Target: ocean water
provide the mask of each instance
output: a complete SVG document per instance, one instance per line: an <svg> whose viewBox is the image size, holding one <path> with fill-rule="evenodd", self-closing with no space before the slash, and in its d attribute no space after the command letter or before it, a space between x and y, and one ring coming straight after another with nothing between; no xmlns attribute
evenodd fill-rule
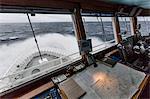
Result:
<svg viewBox="0 0 150 99"><path fill-rule="evenodd" d="M8 69L10 67L15 64L20 62L21 61L26 58L27 55L30 55L31 52L36 51L37 51L36 45L34 41L33 35L30 27L28 23L1 23L0 26L0 69L0 76L2 76ZM33 23L33 27L35 32L40 49L60 49L63 51L59 53L65 53L68 55L72 53L74 53L78 51L78 47L74 32L72 23L58 22L54 23ZM92 42L93 42L94 45L97 45L103 42L103 41L96 37L96 35L91 37L94 38Z"/></svg>
<svg viewBox="0 0 150 99"><path fill-rule="evenodd" d="M20 60L25 58L26 56L27 55L34 51L37 51L36 45L34 41L33 35L31 29L29 25L29 23L0 23L0 77L6 72L8 68L14 64L15 64ZM77 40L76 40L74 32L73 25L71 22L46 22L44 23L33 23L33 27L37 38L40 49L54 49L52 48L60 49L65 53L69 54L77 52L78 50ZM95 22L89 22L85 24L85 29L87 36L87 38L91 38L92 40L92 45L95 46L101 44L106 40L109 41L114 39L112 26L111 22L104 22L105 35L103 32L100 24ZM141 25L145 28L142 28L144 32L143 32L145 36L147 33L147 28L144 27L146 26ZM123 23L121 23L121 31L123 31L126 29ZM144 24L143 22L140 23Z"/></svg>

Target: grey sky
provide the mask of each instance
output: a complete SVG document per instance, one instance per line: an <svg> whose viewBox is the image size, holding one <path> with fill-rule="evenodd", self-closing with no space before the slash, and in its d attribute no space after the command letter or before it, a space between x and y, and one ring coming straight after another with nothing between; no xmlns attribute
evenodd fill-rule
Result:
<svg viewBox="0 0 150 99"><path fill-rule="evenodd" d="M36 14L36 16L32 16L30 17L32 22L68 22L72 21L71 15L67 15L53 14ZM25 14L12 14L4 13L0 13L0 23L17 23L28 22L27 17L27 15ZM95 17L87 17L86 16L85 21L97 21L97 18ZM107 17L103 17L103 21L111 21L111 18L109 17L105 18ZM148 18L145 17L145 21L146 20L149 20L150 22L150 17L146 17ZM138 18L139 20L143 21L144 19L143 17Z"/></svg>
<svg viewBox="0 0 150 99"><path fill-rule="evenodd" d="M68 22L72 21L71 15L67 15L53 14L36 14L36 16L30 16L32 22ZM15 22L19 23L24 22L28 22L27 17L27 15L25 14L12 14L0 13L0 22L3 23L17 23ZM85 20L88 21L97 21L97 18L96 17L92 18L90 17L86 17ZM103 18L103 21L111 21L111 18Z"/></svg>
<svg viewBox="0 0 150 99"><path fill-rule="evenodd" d="M36 14L36 16L30 16L32 22L63 22L61 21L67 22L71 21L71 16L67 15L55 15L41 14ZM3 23L17 23L15 22L19 23L24 22L28 22L27 15L25 14L6 14L0 13L0 22Z"/></svg>

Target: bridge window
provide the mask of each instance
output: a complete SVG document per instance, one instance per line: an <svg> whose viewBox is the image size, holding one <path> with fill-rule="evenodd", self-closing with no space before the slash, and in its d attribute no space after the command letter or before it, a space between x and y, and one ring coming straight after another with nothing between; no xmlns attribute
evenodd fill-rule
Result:
<svg viewBox="0 0 150 99"><path fill-rule="evenodd" d="M150 32L150 17L137 17L138 23L139 24L141 25L141 29L138 31L140 31L142 36L148 36Z"/></svg>
<svg viewBox="0 0 150 99"><path fill-rule="evenodd" d="M38 51L33 35L29 22L27 15L28 14L18 14L12 13L14 14L8 13L0 13L0 64L0 78L7 71L8 71L9 67L14 68L14 70L21 68L27 68L28 70L28 67L35 66L41 63L43 63L37 55L39 55ZM44 62L50 61L53 59L57 59L64 56L67 56L76 52L79 52L79 47L78 49L77 41L75 37L74 30L72 22L72 19L70 14L35 14L35 16L32 16L29 14L30 19L34 30L38 45L42 55ZM61 58L63 59L59 62L54 62L57 64L66 61L71 58ZM27 67L23 67L23 65L24 61L26 66L28 61L29 63ZM34 54L34 60L33 57L30 57L34 52L38 52ZM79 57L79 53L75 56ZM49 55L48 57L48 54L53 54L51 56ZM34 61L30 62L31 58L32 60ZM71 57L73 56L68 56Z"/></svg>
<svg viewBox="0 0 150 99"><path fill-rule="evenodd" d="M128 17L119 17L120 29L123 40L124 39L130 36L131 36L131 31L130 22L130 18Z"/></svg>
<svg viewBox="0 0 150 99"><path fill-rule="evenodd" d="M88 38L92 39L92 43L93 49L94 51L98 49L107 47L112 44L107 42L112 41L114 44L114 35L113 30L111 17L98 17L84 16L82 17L85 30L87 37Z"/></svg>
<svg viewBox="0 0 150 99"><path fill-rule="evenodd" d="M58 51L63 49L67 56L68 53L68 55L79 51L77 43L73 26L72 19L70 14L66 15L60 14L36 14L36 16L32 16L30 17L34 27L35 31L36 32L38 36L37 38L40 45L40 48L48 48L53 50L54 48L54 51L59 50L57 51L59 52L64 52L62 51Z"/></svg>

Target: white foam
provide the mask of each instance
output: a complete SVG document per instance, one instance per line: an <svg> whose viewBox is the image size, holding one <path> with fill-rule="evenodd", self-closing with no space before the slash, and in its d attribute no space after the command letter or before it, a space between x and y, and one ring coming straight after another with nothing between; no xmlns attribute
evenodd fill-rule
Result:
<svg viewBox="0 0 150 99"><path fill-rule="evenodd" d="M44 59L40 59L39 62L40 64L48 61L47 58L42 58Z"/></svg>
<svg viewBox="0 0 150 99"><path fill-rule="evenodd" d="M6 72L8 68L14 64L19 62L21 61L32 53L32 52L37 51L36 45L33 38L29 38L29 39L22 41L14 43L7 45L1 45L0 48L0 77ZM74 53L78 51L79 50L78 48L77 41L75 37L71 35L63 35L56 33L49 33L51 34L46 34L37 36L37 38L39 45L41 49L45 48L47 49L52 48L56 49L54 48L60 49L65 51L63 52L67 52L68 55L72 53ZM92 42L93 46L100 44L104 43L103 42L97 38L92 38Z"/></svg>

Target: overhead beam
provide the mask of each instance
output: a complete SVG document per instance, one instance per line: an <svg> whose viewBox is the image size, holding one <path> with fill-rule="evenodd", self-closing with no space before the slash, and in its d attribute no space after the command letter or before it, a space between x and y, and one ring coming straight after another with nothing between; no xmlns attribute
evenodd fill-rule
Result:
<svg viewBox="0 0 150 99"><path fill-rule="evenodd" d="M134 7L132 6L120 4L110 2L112 1L107 2L103 0L91 0L93 1L89 0L90 1L86 0L1 0L0 3L0 10L1 12L5 12L6 10L5 10L1 11L1 9L9 8L13 8L13 9L12 10L8 10L7 11L8 12L13 12L17 10L15 10L14 7L15 8L20 9L22 6L22 9L33 10L41 9L42 7L42 10L45 9L47 11L47 9L51 10L54 9L58 9L58 11L64 10L64 9L72 11L73 9L78 7L79 4L80 6L80 10L81 8L83 12L89 12L87 11L92 12L90 11L95 12L119 12L120 8L124 8L124 12L130 12L132 8L136 7L134 5ZM143 10L140 15L145 15L150 16L150 10L144 9ZM43 11L41 12L44 13ZM45 12L47 13L49 12ZM19 11L18 12L19 14Z"/></svg>
<svg viewBox="0 0 150 99"><path fill-rule="evenodd" d="M76 7L76 4L74 3L69 2L62 0L4 0L0 1L0 6L10 6L23 7L27 8L30 7L45 8L54 8L61 9L59 8L68 9L72 9Z"/></svg>
<svg viewBox="0 0 150 99"><path fill-rule="evenodd" d="M58 9L55 11L59 11L59 12L63 10L64 12L64 9L68 11L68 10L71 11L79 5L82 10L82 11L87 13L92 11L93 12L113 12L115 13L120 11L120 8L124 8L123 14L124 13L128 13L134 8L140 8L136 6L132 6L120 4L114 3L108 0L109 1L101 0L0 0L0 8L0 12L5 12L5 11L9 13L9 11L11 12L15 12L16 10L16 9L21 9L19 8L30 10L36 10L40 8L40 9L42 8L46 10L48 12L45 13L50 13L47 10ZM141 10L142 8L142 12L138 15L141 16L150 16L150 9L145 9L140 7ZM8 8L12 8L12 10L5 10L1 10L1 9L5 9ZM20 10L17 10L17 13L19 13L19 11ZM38 10L40 14L42 12ZM20 12L21 14L22 12L22 11ZM42 13L44 13L43 10ZM65 11L64 13L66 13ZM128 16L127 14L126 16Z"/></svg>
<svg viewBox="0 0 150 99"><path fill-rule="evenodd" d="M100 5L92 4L85 3L81 4L81 6L84 12L85 11L93 11L106 12L114 12L118 11L118 8L116 6L112 6Z"/></svg>
<svg viewBox="0 0 150 99"><path fill-rule="evenodd" d="M139 16L150 16L150 9L143 9L141 13L140 12Z"/></svg>
<svg viewBox="0 0 150 99"><path fill-rule="evenodd" d="M80 6L80 8L84 10L93 10L106 11L110 11L114 10L113 11L117 10L118 5L117 4L113 4L113 5L109 3L107 3L100 1L95 1L97 0L92 1L76 0L78 1L68 0L2 0L1 2L0 0L0 4L1 8L3 8L2 6L6 7L9 6L14 7L12 6L18 7L33 8L33 7L37 8L35 7L40 8L52 8L61 9L59 8L64 9L72 9L76 8L79 4Z"/></svg>

